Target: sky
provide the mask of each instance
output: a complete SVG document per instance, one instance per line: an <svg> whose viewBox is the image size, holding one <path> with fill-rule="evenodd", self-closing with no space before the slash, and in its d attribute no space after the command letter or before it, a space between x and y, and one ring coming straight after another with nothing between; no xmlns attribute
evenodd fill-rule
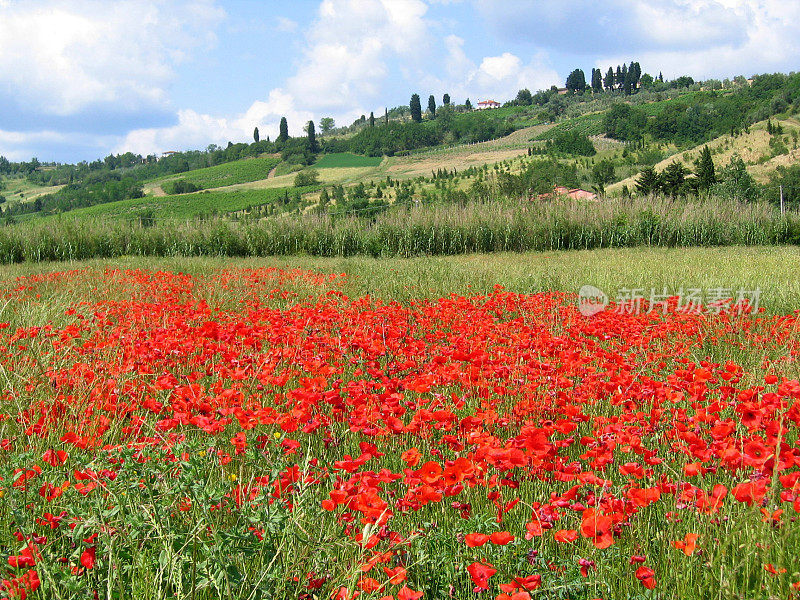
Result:
<svg viewBox="0 0 800 600"><path fill-rule="evenodd" d="M76 162L130 151L144 155L252 140L253 127L274 140L281 116L287 116L291 135L299 135L306 122L332 116L338 125L347 125L362 114L408 103L411 93L418 92L426 106L428 96L449 93L454 102L512 99L521 87L534 91L560 85L574 68L602 68L636 60L645 71L671 78L686 74L701 79L797 70L800 59L800 0L198 0L0 0L0 154L12 160Z"/></svg>

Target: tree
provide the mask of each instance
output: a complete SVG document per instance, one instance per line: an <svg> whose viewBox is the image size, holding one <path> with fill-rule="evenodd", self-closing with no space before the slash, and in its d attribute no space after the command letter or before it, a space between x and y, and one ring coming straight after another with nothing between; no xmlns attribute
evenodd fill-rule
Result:
<svg viewBox="0 0 800 600"><path fill-rule="evenodd" d="M636 182L636 188L639 194L647 196L658 192L660 185L660 178L653 167L646 167L640 172L639 177Z"/></svg>
<svg viewBox="0 0 800 600"><path fill-rule="evenodd" d="M519 90L515 100L515 104L522 106L527 106L533 104L533 98L531 93L529 89L526 88Z"/></svg>
<svg viewBox="0 0 800 600"><path fill-rule="evenodd" d="M738 154L734 154L731 159L728 165L722 168L718 176L718 183L714 184L711 189L711 193L725 198L740 201L751 201L756 200L759 196L759 188L752 176L748 172L745 163Z"/></svg>
<svg viewBox="0 0 800 600"><path fill-rule="evenodd" d="M421 107L420 98L418 94L414 93L411 98L409 106L412 120L419 123L422 119L422 114Z"/></svg>
<svg viewBox="0 0 800 600"><path fill-rule="evenodd" d="M615 79L613 68L610 66L603 81L603 85L608 92L614 89Z"/></svg>
<svg viewBox="0 0 800 600"><path fill-rule="evenodd" d="M253 134L254 142L257 143L261 140L260 139L259 131L258 127L255 127Z"/></svg>
<svg viewBox="0 0 800 600"><path fill-rule="evenodd" d="M385 107L384 123L387 127L389 123L388 107Z"/></svg>
<svg viewBox="0 0 800 600"><path fill-rule="evenodd" d="M428 110L430 113L432 118L435 118L436 114L436 104L435 99L433 95L429 95L428 106Z"/></svg>
<svg viewBox="0 0 800 600"><path fill-rule="evenodd" d="M319 182L319 172L313 169L307 169L297 173L294 180L294 187L301 187L317 185Z"/></svg>
<svg viewBox="0 0 800 600"><path fill-rule="evenodd" d="M451 101L450 95L448 93L444 93L442 101L443 101L443 105L448 106L450 105Z"/></svg>
<svg viewBox="0 0 800 600"><path fill-rule="evenodd" d="M615 87L616 89L620 89L624 82L624 78L622 70L620 66L618 65L616 69L615 80Z"/></svg>
<svg viewBox="0 0 800 600"><path fill-rule="evenodd" d="M375 126L375 119L374 114L372 111L370 114L369 121L369 125L371 128Z"/></svg>
<svg viewBox="0 0 800 600"><path fill-rule="evenodd" d="M323 134L327 134L334 129L335 125L335 120L330 117L323 117L320 121L320 129Z"/></svg>
<svg viewBox="0 0 800 600"><path fill-rule="evenodd" d="M698 190L703 191L708 191L717 181L715 172L715 168L709 147L706 144L701 152L699 159L695 162L698 186Z"/></svg>
<svg viewBox="0 0 800 600"><path fill-rule="evenodd" d="M642 72L640 64L637 62L631 62L631 69L629 69L633 71L633 84L634 90L637 89L642 77Z"/></svg>
<svg viewBox="0 0 800 600"><path fill-rule="evenodd" d="M679 197L686 194L686 176L688 172L681 162L676 160L666 167L661 174L661 187L663 192L667 195L673 197Z"/></svg>
<svg viewBox="0 0 800 600"><path fill-rule="evenodd" d="M472 108L473 108L469 98L467 98L465 102L465 107L467 111L472 110Z"/></svg>
<svg viewBox="0 0 800 600"><path fill-rule="evenodd" d="M602 74L600 68L592 69L592 91L595 93L600 93L603 87Z"/></svg>
<svg viewBox="0 0 800 600"><path fill-rule="evenodd" d="M278 141L282 142L286 142L289 136L288 131L288 125L286 117L282 117L280 123L279 128L279 132Z"/></svg>
<svg viewBox="0 0 800 600"><path fill-rule="evenodd" d="M592 178L595 184L602 190L606 185L614 180L615 174L615 169L614 164L611 160L603 159L594 165L592 172Z"/></svg>
<svg viewBox="0 0 800 600"><path fill-rule="evenodd" d="M310 120L307 125L307 134L308 148L310 152L314 153L318 151L318 149L315 132L315 128L313 120Z"/></svg>
<svg viewBox="0 0 800 600"><path fill-rule="evenodd" d="M582 93L586 88L586 84L585 73L580 69L576 69L567 77L566 86L567 90L571 93Z"/></svg>
<svg viewBox="0 0 800 600"><path fill-rule="evenodd" d="M627 96L632 95L634 87L633 80L634 73L630 70L626 70L623 86L623 93Z"/></svg>

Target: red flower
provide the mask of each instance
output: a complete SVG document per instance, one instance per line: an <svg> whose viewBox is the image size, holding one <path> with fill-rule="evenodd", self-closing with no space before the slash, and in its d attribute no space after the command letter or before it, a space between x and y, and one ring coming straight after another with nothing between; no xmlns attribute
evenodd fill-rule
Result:
<svg viewBox="0 0 800 600"><path fill-rule="evenodd" d="M681 550L686 556L690 556L695 553L696 546L696 542L699 537L699 534L693 533L687 533L683 540L672 541L672 545L679 550Z"/></svg>
<svg viewBox="0 0 800 600"><path fill-rule="evenodd" d="M93 546L83 551L80 557L80 561L81 565L87 569L91 569L94 567L96 560L96 547Z"/></svg>
<svg viewBox="0 0 800 600"><path fill-rule="evenodd" d="M648 589L654 589L656 586L656 582L654 576L654 571L648 567L642 566L637 569L635 575L637 579L639 579L643 586Z"/></svg>
<svg viewBox="0 0 800 600"><path fill-rule="evenodd" d="M575 530L559 530L555 532L554 537L555 541L561 543L571 543L576 541L578 537L578 532Z"/></svg>
<svg viewBox="0 0 800 600"><path fill-rule="evenodd" d="M506 531L499 531L491 534L490 539L491 542L496 545L506 545L515 540L515 536Z"/></svg>
<svg viewBox="0 0 800 600"><path fill-rule="evenodd" d="M475 591L478 592L478 591L488 589L488 581L497 571L489 564L484 564L475 562L467 567L467 569L475 585Z"/></svg>
<svg viewBox="0 0 800 600"><path fill-rule="evenodd" d="M584 537L591 538L594 545L599 549L603 549L607 548L613 544L613 529L614 523L610 517L602 515L598 515L594 509L588 509L583 512L583 516L581 526L581 532Z"/></svg>
<svg viewBox="0 0 800 600"><path fill-rule="evenodd" d="M404 585L400 590L397 595L397 600L417 600L423 596L423 592L419 591L419 592L413 590Z"/></svg>
<svg viewBox="0 0 800 600"><path fill-rule="evenodd" d="M470 533L465 536L465 542L467 546L472 547L478 547L482 546L488 542L491 536L485 534L477 533Z"/></svg>

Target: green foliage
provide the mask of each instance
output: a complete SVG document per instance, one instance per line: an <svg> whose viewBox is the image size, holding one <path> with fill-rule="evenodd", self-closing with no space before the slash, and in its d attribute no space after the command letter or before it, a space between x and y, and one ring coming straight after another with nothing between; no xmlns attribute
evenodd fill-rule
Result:
<svg viewBox="0 0 800 600"><path fill-rule="evenodd" d="M320 129L323 134L328 134L334 129L335 125L335 120L330 117L323 117L320 121Z"/></svg>
<svg viewBox="0 0 800 600"><path fill-rule="evenodd" d="M728 165L719 170L718 182L711 187L711 193L722 198L735 201L745 202L757 200L760 196L760 191L753 177L748 173L745 163L738 155L734 155L731 159Z"/></svg>
<svg viewBox="0 0 800 600"><path fill-rule="evenodd" d="M421 122L422 118L422 112L421 107L420 98L418 94L414 93L411 98L409 106L412 120L416 122Z"/></svg>
<svg viewBox="0 0 800 600"><path fill-rule="evenodd" d="M635 141L641 139L644 133L647 122L647 118L642 111L624 103L618 103L613 105L603 118L603 129L608 136L615 139L623 141Z"/></svg>
<svg viewBox="0 0 800 600"><path fill-rule="evenodd" d="M435 118L436 114L436 103L435 99L433 95L430 95L428 101L428 110L432 118Z"/></svg>
<svg viewBox="0 0 800 600"><path fill-rule="evenodd" d="M316 215L299 215L243 223L194 219L182 225L161 218L165 207L161 204L130 205L129 213L137 222L105 222L101 219L51 220L41 224L24 224L0 228L0 263L51 260L81 260L95 257L140 256L260 256L305 254L327 256L373 255L378 256L407 256L531 250L566 250L647 245L672 247L685 246L766 245L794 243L800 230L800 220L792 213L783 218L775 208L756 203L746 204L715 199L673 201L659 198L625 201L605 200L601 211L595 203L577 203L560 200L524 202L473 201L445 206L401 206L384 209L367 225L359 216L340 215L335 218ZM271 197L279 203L286 190L264 190L257 194L227 194L228 200L238 196L242 209ZM188 196L161 198L167 207L189 207L214 194ZM141 228L137 220L141 210L152 207L156 225ZM336 209L348 207L342 193ZM187 219L199 213L182 212Z"/></svg>
<svg viewBox="0 0 800 600"><path fill-rule="evenodd" d="M769 186L770 200L778 204L782 187L783 194L785 205L794 208L800 207L800 165L795 164L788 167L782 166L778 167L777 171L771 180Z"/></svg>
<svg viewBox="0 0 800 600"><path fill-rule="evenodd" d="M282 117L280 121L279 128L279 135L277 139L280 142L286 142L289 138L288 127L288 123L286 117Z"/></svg>
<svg viewBox="0 0 800 600"><path fill-rule="evenodd" d="M175 195L193 193L201 190L202 188L196 184L183 179L174 180L166 182L162 187L165 192L170 195Z"/></svg>
<svg viewBox="0 0 800 600"><path fill-rule="evenodd" d="M615 167L613 161L608 159L604 159L594 164L592 171L592 178L596 185L597 185L601 188L614 181L615 177Z"/></svg>
<svg viewBox="0 0 800 600"><path fill-rule="evenodd" d="M595 156L596 150L591 140L585 135L580 134L578 131L562 131L555 135L550 142L550 148L558 153L570 155L587 156Z"/></svg>
<svg viewBox="0 0 800 600"><path fill-rule="evenodd" d="M313 120L309 120L307 124L306 130L307 134L307 138L308 148L309 152L314 153L318 152L319 148L316 139L315 126Z"/></svg>
<svg viewBox="0 0 800 600"><path fill-rule="evenodd" d="M708 146L704 146L700 156L696 163L696 172L698 185L698 189L702 191L708 191L717 181L714 165L710 150Z"/></svg>
<svg viewBox="0 0 800 600"><path fill-rule="evenodd" d="M294 180L294 187L316 186L319 182L319 172L313 169L307 169L297 173Z"/></svg>
<svg viewBox="0 0 800 600"><path fill-rule="evenodd" d="M533 102L533 97L530 91L526 88L519 90L515 100L515 104L521 106L530 106Z"/></svg>
<svg viewBox="0 0 800 600"><path fill-rule="evenodd" d="M142 184L130 177L124 177L115 173L102 172L93 175L81 184L68 185L57 192L37 197L33 203L21 203L7 207L5 215L19 215L35 212L53 213L70 211L78 208L116 202L122 200L139 198L143 196Z"/></svg>
<svg viewBox="0 0 800 600"><path fill-rule="evenodd" d="M266 179L270 171L280 162L280 158L273 156L257 157L186 172L181 179L196 186L200 189L207 189ZM162 185L166 191L168 189Z"/></svg>
<svg viewBox="0 0 800 600"><path fill-rule="evenodd" d="M571 93L583 93L587 86L586 84L586 80L584 71L580 69L576 69L571 72L566 81L566 88Z"/></svg>
<svg viewBox="0 0 800 600"><path fill-rule="evenodd" d="M649 166L641 171L636 183L636 188L639 194L646 196L657 193L660 188L660 180L659 176L653 167Z"/></svg>

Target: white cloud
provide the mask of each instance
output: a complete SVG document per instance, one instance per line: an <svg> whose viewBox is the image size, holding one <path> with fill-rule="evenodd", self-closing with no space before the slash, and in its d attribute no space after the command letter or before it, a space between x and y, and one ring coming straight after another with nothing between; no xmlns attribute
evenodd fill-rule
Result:
<svg viewBox="0 0 800 600"><path fill-rule="evenodd" d="M0 85L14 91L15 100L27 110L65 117L99 105L113 105L116 110L134 111L149 106L162 106L168 103L166 88L173 76L173 66L188 58L192 49L215 42L213 28L225 15L213 0L183 0L176 2L161 0L119 0L112 2L93 0L67 0L59 2L4 2L0 7Z"/></svg>
<svg viewBox="0 0 800 600"><path fill-rule="evenodd" d="M298 27L298 23L288 18L281 16L280 15L277 19L276 29L281 32L291 33L296 31Z"/></svg>
<svg viewBox="0 0 800 600"><path fill-rule="evenodd" d="M797 24L800 20L800 3L781 0L766 0L756 3L745 0L715 0L739 19L745 33L743 42L720 42L700 51L690 47L650 48L638 54L637 58L645 70L663 71L664 75L670 77L686 74L699 78L719 78L742 74L747 76L761 72L792 71L797 69L796 58L800 52L800 39L797 35ZM599 61L598 65L616 64L631 57L614 53ZM699 0L686 0L688 4L695 7L704 4ZM680 29L684 27L698 28L698 24L682 23Z"/></svg>
<svg viewBox="0 0 800 600"><path fill-rule="evenodd" d="M464 53L465 40L455 35L450 35L444 40L447 53L445 60L446 77L440 78L430 75L423 78L423 84L439 93L449 93L456 102L463 102L466 97L471 97L473 104L479 99L494 99L500 101L512 99L520 89L527 88L533 91L547 88L560 82L559 74L549 65L547 54L539 51L533 55L527 64L519 57L508 52L495 56L484 57L479 66Z"/></svg>
<svg viewBox="0 0 800 600"><path fill-rule="evenodd" d="M427 5L420 0L324 0L319 7L317 19L307 35L307 44L296 72L287 82L286 87L291 94L310 108L332 112L359 112L361 103L366 99L378 95L383 81L390 75L389 59L397 55L406 61L418 61L431 43L425 18Z"/></svg>
<svg viewBox="0 0 800 600"><path fill-rule="evenodd" d="M115 149L115 153L130 151L144 155L171 150L178 150L190 148L203 148L211 143L223 146L229 141L237 142L251 139L254 127L258 126L263 139L268 135L273 139L277 136L280 119L285 116L290 126L290 132L297 136L302 130L303 125L314 118L312 112L295 109L295 101L292 96L280 90L273 90L266 101L255 101L245 113L232 117L217 117L187 109L178 111L178 123L172 127L139 129L129 132Z"/></svg>

